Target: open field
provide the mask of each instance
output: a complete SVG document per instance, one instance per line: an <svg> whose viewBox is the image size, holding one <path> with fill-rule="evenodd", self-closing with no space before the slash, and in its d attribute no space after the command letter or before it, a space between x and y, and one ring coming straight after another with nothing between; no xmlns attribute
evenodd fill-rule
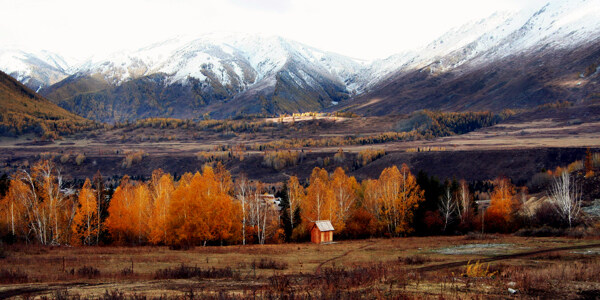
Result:
<svg viewBox="0 0 600 300"><path fill-rule="evenodd" d="M351 298L362 297L439 298L505 298L511 295L507 288L515 289L518 297L591 298L600 296L600 241L562 238L524 238L511 236L469 235L471 236L380 239L353 241L342 241L327 245L301 244L204 247L178 251L162 247L96 247L82 248L60 247L14 246L7 247L1 260L0 297L29 297L70 295L96 298L104 295L188 297L193 294L197 297L282 297ZM476 261L486 262L477 272ZM17 274L6 275L9 269Z"/></svg>
<svg viewBox="0 0 600 300"><path fill-rule="evenodd" d="M350 174L360 179L376 176L386 167L405 163L415 172L422 170L441 179L455 177L470 180L488 180L505 174L521 185L543 169L550 170L581 159L589 146L594 151L600 150L600 105L558 108L543 108L516 114L495 125L481 128L465 134L434 138L397 141L377 140L371 143L359 139L394 133L399 124L406 121L407 116L355 117L347 118L326 116L286 118L263 119L212 121L201 123L190 123L184 120L157 119L138 123L101 128L54 141L41 141L32 136L17 138L0 138L0 173L9 174L42 158L51 159L58 164L66 180L81 180L92 176L99 170L105 177L117 179L126 174L138 178L147 178L153 170L160 168L174 175L200 170L207 161L198 157L200 153L214 153L221 155L223 164L236 176L245 172L250 179L273 183L286 180L293 174L305 180L315 166L323 167L331 171L340 166ZM292 140L300 141L288 146L274 145L277 150L303 151L303 157L299 163L276 170L263 164L264 148L272 151L274 143ZM384 149L386 156L366 164L358 164L358 153L369 149ZM133 153L141 153L141 159L127 164L127 156ZM341 160L333 157L341 149L345 155ZM325 143L304 145L305 141L329 141ZM77 161L76 156L84 158Z"/></svg>
<svg viewBox="0 0 600 300"><path fill-rule="evenodd" d="M228 159L223 162L235 177L241 172L245 172L250 178L270 182L285 181L291 175L307 178L315 166L322 166L331 171L339 166L361 179L378 175L384 167L406 163L415 172L423 170L442 179L455 176L469 180L485 180L492 179L501 174L511 177L515 182L527 180L542 169L553 169L582 158L588 146L597 152L600 147L600 121L569 125L562 121L542 120L533 121L518 120L480 129L467 134L433 139L377 144L295 148L290 150L304 152L305 157L300 164L279 170L263 166L263 151L243 150L243 159ZM93 176L98 169L106 177L119 178L124 175L148 177L154 169L160 168L173 174L198 171L205 162L197 157L198 152L212 152L223 147L274 141L291 136L292 133L262 132L224 138L215 133L203 133L198 139L188 138L189 132L179 129L139 128L127 132L123 129L100 131L97 136L65 138L59 141L44 143L33 143L24 139L3 139L0 145L0 173L11 173L21 166L35 162L42 157L51 158L60 166L66 178L80 179ZM390 122L386 117L369 119L353 118L330 125L315 125L314 135L337 135L341 132L354 132L350 123L360 123L355 134L372 134L364 131ZM364 149L384 149L387 155L366 165L356 166L357 154ZM127 154L140 151L144 153L142 161L128 166L122 166ZM138 137L150 137L155 136L172 135L181 138L170 140L152 139L136 141ZM344 161L334 161L334 155L341 148L346 155ZM81 164L76 164L75 157L82 153L86 157ZM311 136L312 129L306 129L301 135ZM329 164L322 163L327 159L331 160ZM117 136L128 136L122 140Z"/></svg>

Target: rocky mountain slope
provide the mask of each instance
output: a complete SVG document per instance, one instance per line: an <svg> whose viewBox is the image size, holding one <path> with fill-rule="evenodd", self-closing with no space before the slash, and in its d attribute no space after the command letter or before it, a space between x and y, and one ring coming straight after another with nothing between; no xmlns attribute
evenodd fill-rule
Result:
<svg viewBox="0 0 600 300"><path fill-rule="evenodd" d="M351 101L345 103L341 109L345 109L368 115L377 115L393 113L405 113L424 108L461 111L531 107L560 100L579 101L593 100L599 97L600 89L598 85L598 66L600 62L600 1L569 0L565 1L550 1L540 7L534 6L515 12L496 13L490 17L450 31L421 50L394 56L374 64L375 70L370 73L375 79L366 91Z"/></svg>
<svg viewBox="0 0 600 300"><path fill-rule="evenodd" d="M10 48L0 49L0 70L11 76L35 91L37 91L44 87L49 86L65 78L71 72L69 63L60 55L47 51L28 51Z"/></svg>
<svg viewBox="0 0 600 300"><path fill-rule="evenodd" d="M269 114L296 111L320 110L333 105L351 96L352 91L347 88L353 83L353 76L363 68L361 63L343 56L318 50L303 44L277 37L234 35L207 35L193 40L175 39L156 44L130 53L119 53L106 59L90 60L78 68L77 72L57 84L42 90L43 94L68 109L81 115L104 122L122 121L155 116L186 118L197 118L209 112L212 117L224 117L242 114Z"/></svg>

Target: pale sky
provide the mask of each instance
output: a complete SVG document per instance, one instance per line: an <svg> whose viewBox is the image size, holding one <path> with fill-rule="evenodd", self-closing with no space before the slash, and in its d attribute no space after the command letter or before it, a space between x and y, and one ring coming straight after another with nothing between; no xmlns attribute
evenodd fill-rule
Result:
<svg viewBox="0 0 600 300"><path fill-rule="evenodd" d="M384 58L407 49L413 49L430 41L452 28L471 20L483 18L498 10L515 9L521 0L370 0L365 1L341 0L122 0L0 0L0 47L18 47L36 50L44 49L80 59L94 55L102 55L121 50L132 50L179 35L199 35L212 32L232 32L276 35L295 40L320 49L362 59Z"/></svg>

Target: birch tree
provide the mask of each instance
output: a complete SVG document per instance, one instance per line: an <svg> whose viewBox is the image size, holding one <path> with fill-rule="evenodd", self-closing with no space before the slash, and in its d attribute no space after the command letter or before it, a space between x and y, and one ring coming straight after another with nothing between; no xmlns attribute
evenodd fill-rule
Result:
<svg viewBox="0 0 600 300"><path fill-rule="evenodd" d="M409 233L413 230L410 226L415 210L424 199L424 191L417 185L415 176L411 174L409 169L404 163L400 171L396 166L387 168L383 170L378 181L378 185L380 196L379 204L381 208L381 216L386 224L389 232L392 236Z"/></svg>
<svg viewBox="0 0 600 300"><path fill-rule="evenodd" d="M175 189L172 176L170 174L166 174L161 171L155 171L152 175L152 179L150 185L150 189L152 200L152 208L151 217L149 221L150 230L149 239L151 243L156 244L166 243L168 238L168 221L169 211L172 194Z"/></svg>
<svg viewBox="0 0 600 300"><path fill-rule="evenodd" d="M63 242L67 242L70 231L70 225L74 216L74 206L72 202L64 196L61 190L63 187L62 177L58 168L50 161L44 160L35 164L31 169L31 173L26 170L19 170L15 175L11 183L11 190L9 194L14 204L19 203L18 207L22 209L23 219L25 220L28 231L33 233L33 236L43 245L57 245ZM13 212L12 223L16 218L14 215L15 206L12 206ZM24 236L29 237L28 232Z"/></svg>
<svg viewBox="0 0 600 300"><path fill-rule="evenodd" d="M444 219L444 224L443 231L445 232L449 223L452 222L453 215L456 209L456 203L454 200L449 186L447 186L443 195L440 199L439 210L441 214Z"/></svg>
<svg viewBox="0 0 600 300"><path fill-rule="evenodd" d="M290 224L290 228L294 229L295 222L298 222L300 220L294 220L294 215L296 211L299 207L306 195L303 187L296 176L291 176L287 183L288 189L289 214Z"/></svg>
<svg viewBox="0 0 600 300"><path fill-rule="evenodd" d="M351 215L357 198L356 192L358 185L355 178L347 176L342 168L338 167L333 173L330 184L334 199L337 205L337 227L335 227L337 231L342 231L346 222Z"/></svg>
<svg viewBox="0 0 600 300"><path fill-rule="evenodd" d="M457 213L461 223L466 223L471 218L473 213L472 210L472 199L467 182L464 180L459 181L459 188L457 194Z"/></svg>
<svg viewBox="0 0 600 300"><path fill-rule="evenodd" d="M103 229L102 225L102 221L103 211L106 207L104 196L104 185L102 176L99 169L93 178L93 180L96 196L97 211L96 212L97 217L96 232L96 240L95 244L98 245L100 240L100 235Z"/></svg>
<svg viewBox="0 0 600 300"><path fill-rule="evenodd" d="M307 194L301 206L302 210L303 219L309 222L312 222L323 219L327 217L331 217L330 211L331 213L332 208L329 202L334 200L330 187L329 189L329 176L326 170L316 167L312 172L309 181L310 183L307 189Z"/></svg>
<svg viewBox="0 0 600 300"><path fill-rule="evenodd" d="M245 245L246 243L246 213L247 199L250 191L250 187L249 182L245 174L242 173L236 181L235 187L237 187L236 191L236 198L240 201L242 213L242 244Z"/></svg>
<svg viewBox="0 0 600 300"><path fill-rule="evenodd" d="M549 191L548 196L556 211L568 224L570 229L574 222L579 218L581 211L581 194L579 189L573 181L570 175L567 171L563 171L562 173L555 177Z"/></svg>

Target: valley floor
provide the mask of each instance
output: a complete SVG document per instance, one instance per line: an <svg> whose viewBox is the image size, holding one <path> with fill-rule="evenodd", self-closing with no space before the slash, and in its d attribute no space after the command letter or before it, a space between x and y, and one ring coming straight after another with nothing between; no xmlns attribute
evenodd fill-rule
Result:
<svg viewBox="0 0 600 300"><path fill-rule="evenodd" d="M327 245L299 244L197 247L187 250L171 250L166 247L45 247L26 245L6 246L1 264L0 297L59 297L63 296L91 298L104 297L120 298L132 296L163 297L236 298L265 297L328 298L393 298L505 298L513 295L526 298L591 298L600 296L600 240L557 238L526 238L511 236L474 234L466 236L440 237L421 237L340 241Z"/></svg>
<svg viewBox="0 0 600 300"><path fill-rule="evenodd" d="M465 134L434 139L361 145L350 145L319 147L297 147L284 150L302 151L306 157L298 164L278 170L263 165L263 151L249 149L242 152L243 159L228 157L222 161L234 176L243 172L253 179L269 182L285 181L292 174L306 179L315 166L321 166L332 170L340 165L359 179L376 176L387 166L405 163L415 172L422 170L441 179L455 176L469 180L488 180L502 174L513 178L514 182L525 181L542 169L551 169L583 158L586 148L600 149L600 121L595 111L591 111L587 118L574 120L567 115L539 116L521 116ZM102 129L86 134L48 142L24 138L17 139L5 138L0 139L0 172L9 174L42 158L49 158L58 163L67 179L80 179L91 178L98 170L106 177L119 178L126 174L132 176L148 177L154 169L160 168L172 174L198 171L206 161L198 158L198 153L216 153L227 154L227 150L240 145L255 146L262 143L269 143L291 138L308 138L312 139L349 136L366 136L391 131L395 119L391 117L371 117L367 118L340 118L333 121L317 120L315 124L307 124L264 132L233 134L176 129L146 128L126 128ZM367 149L383 149L388 154L382 158L365 165L356 165L358 153ZM126 164L127 156L139 152L142 160ZM341 149L345 154L343 161L335 160L334 155ZM79 162L75 160L80 154L84 159Z"/></svg>

